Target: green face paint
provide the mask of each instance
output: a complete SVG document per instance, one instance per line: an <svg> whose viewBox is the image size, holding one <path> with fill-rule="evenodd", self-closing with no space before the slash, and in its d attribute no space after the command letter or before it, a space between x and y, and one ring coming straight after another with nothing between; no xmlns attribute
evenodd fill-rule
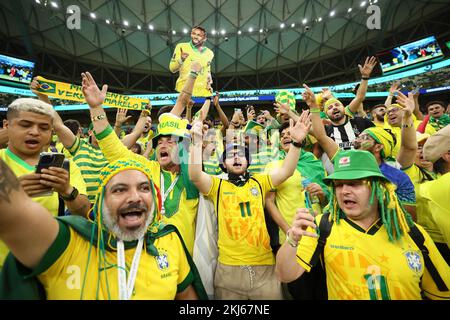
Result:
<svg viewBox="0 0 450 320"><path fill-rule="evenodd" d="M372 147L373 143L369 141L365 141L361 143L361 148L362 150L366 150Z"/></svg>

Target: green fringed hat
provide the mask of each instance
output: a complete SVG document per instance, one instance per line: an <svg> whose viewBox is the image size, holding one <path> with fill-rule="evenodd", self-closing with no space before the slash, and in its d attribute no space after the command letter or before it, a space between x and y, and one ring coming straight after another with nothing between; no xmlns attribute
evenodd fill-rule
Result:
<svg viewBox="0 0 450 320"><path fill-rule="evenodd" d="M334 172L323 180L327 183L331 183L332 180L353 180L371 177L379 177L386 181L389 181L381 172L378 164L374 155L367 151L359 150L350 150L348 151L342 151L338 152L334 159Z"/></svg>

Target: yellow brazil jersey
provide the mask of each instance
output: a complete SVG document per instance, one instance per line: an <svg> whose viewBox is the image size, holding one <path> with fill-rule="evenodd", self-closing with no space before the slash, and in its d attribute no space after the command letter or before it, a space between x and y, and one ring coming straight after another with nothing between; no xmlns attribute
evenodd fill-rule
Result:
<svg viewBox="0 0 450 320"><path fill-rule="evenodd" d="M161 169L160 164L156 161L149 160L140 155L134 153L126 148L115 134L110 126L97 136L98 142L102 152L108 161L112 162L121 158L134 159L143 163L151 172L152 180L157 187L161 190L161 174L164 178L164 190L168 190L175 178L179 177L174 187L164 202L165 214L162 220L167 224L172 224L176 226L182 237L191 256L193 252L195 232L195 222L198 206L198 198L188 200L186 197L186 190L181 175L168 172Z"/></svg>
<svg viewBox="0 0 450 320"><path fill-rule="evenodd" d="M59 221L60 229L58 236L39 266L34 270L33 274L37 275L45 290L47 299L52 300L79 300L80 298L90 300L97 299L101 300L118 299L118 276L117 267L106 268L106 271L101 272L99 289L97 295L98 271L98 252L95 246L91 248L90 243L71 228ZM157 299L161 300L174 299L177 292L182 292L194 279L181 242L176 233L172 232L155 240L154 244L158 251L159 256L152 256L143 249L138 269L134 288L131 298L133 300L142 300ZM105 251L105 260L109 266L117 265L117 251ZM125 250L125 263L127 267L127 277L135 252L135 248Z"/></svg>
<svg viewBox="0 0 450 320"><path fill-rule="evenodd" d="M439 230L442 237L440 243L446 243L449 248L450 246L450 221L449 217L450 209L450 172L439 177L435 180L426 182L421 184L418 189L418 195L423 198L429 212L432 216L432 218Z"/></svg>
<svg viewBox="0 0 450 320"><path fill-rule="evenodd" d="M302 186L302 175L298 170L294 170L294 174L276 188L276 206L286 221L291 227L297 208L305 208L305 191ZM282 166L284 160L279 160L269 163L266 167L266 173L273 173L274 171ZM285 241L285 234L280 228L279 237L280 244ZM317 213L321 213L321 209L320 204L313 204L313 208Z"/></svg>
<svg viewBox="0 0 450 320"><path fill-rule="evenodd" d="M35 166L30 165L8 149L0 149L0 157L11 169L17 177L33 173L35 172ZM50 196L34 197L33 200L39 203L47 209L54 216L58 216L59 202L58 194L54 191ZM71 185L78 189L79 193L87 196L86 187L79 168L71 160L70 165L70 179ZM1 267L9 251L5 244L0 240L0 265Z"/></svg>
<svg viewBox="0 0 450 320"><path fill-rule="evenodd" d="M212 200L216 209L216 214L218 217L218 244L219 252L218 261L226 265L273 265L275 261L270 245L270 240L265 221L264 210L265 195L273 188L270 175L257 174L251 177L244 186L239 187L226 180L212 177L212 185L210 190L205 196Z"/></svg>
<svg viewBox="0 0 450 320"><path fill-rule="evenodd" d="M193 61L198 61L202 65L202 69L199 74L195 82L192 96L203 97L211 96L212 93L207 89L207 78L211 70L211 64L214 57L214 53L210 49L206 47L200 52L197 47L193 46L191 42L181 43L177 44L169 66L172 73L180 66L178 61L181 59L181 49L184 52L189 54L189 56L180 67L179 72L179 76L177 80L175 88L177 92L181 92L183 88L191 70L191 65Z"/></svg>
<svg viewBox="0 0 450 320"><path fill-rule="evenodd" d="M439 292L425 265L423 255L409 235L404 236L400 241L390 242L385 227L379 220L366 231L348 219L341 219L339 224L334 223L324 249L324 253L328 298L334 300L420 300L422 290L428 298L433 299L443 298L450 299L450 292ZM425 245L429 251L429 256L434 265L448 287L450 287L450 268L442 257L429 235L425 232L421 226L417 226L425 238ZM308 272L311 268L308 264L317 245L317 238L302 237L297 250L297 262ZM317 223L320 223L321 214L317 219ZM314 232L310 227L309 231Z"/></svg>
<svg viewBox="0 0 450 320"><path fill-rule="evenodd" d="M386 129L390 129L395 136L397 141L395 147L393 148L393 152L392 157L395 158L398 156L400 150L401 144L401 127L393 127L389 125L387 121L386 120L384 127ZM417 120L413 115L414 122L414 126L417 130L417 128L421 123L421 121ZM433 132L430 128L426 128L425 133L427 133L431 135L435 133L435 129ZM430 127L433 129L435 128Z"/></svg>
<svg viewBox="0 0 450 320"><path fill-rule="evenodd" d="M440 243L445 243L443 235L439 227L434 220L431 212L431 208L428 204L428 200L424 197L420 191L421 184L425 182L424 174L414 163L410 168L402 169L410 178L414 185L416 196L416 209L417 223L423 227L434 241Z"/></svg>
<svg viewBox="0 0 450 320"><path fill-rule="evenodd" d="M151 141L154 135L154 133L151 129L148 133L140 136L137 141L141 146L142 148L142 152L145 152L147 147L148 142Z"/></svg>

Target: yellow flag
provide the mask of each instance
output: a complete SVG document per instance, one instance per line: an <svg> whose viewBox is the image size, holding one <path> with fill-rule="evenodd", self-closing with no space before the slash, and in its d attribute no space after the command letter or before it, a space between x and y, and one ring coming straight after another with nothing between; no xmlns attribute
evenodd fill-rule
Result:
<svg viewBox="0 0 450 320"><path fill-rule="evenodd" d="M80 86L46 79L42 77L38 76L37 79L40 85L38 91L39 92L49 96L64 100L76 101L86 103ZM118 108L122 108L134 110L141 110L146 109L146 107L150 105L150 101L146 99L137 98L119 94L107 92L103 105Z"/></svg>

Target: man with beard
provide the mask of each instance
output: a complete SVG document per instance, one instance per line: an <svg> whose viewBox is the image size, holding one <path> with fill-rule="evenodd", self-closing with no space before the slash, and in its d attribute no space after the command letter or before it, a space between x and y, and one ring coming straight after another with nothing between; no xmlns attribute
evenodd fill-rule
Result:
<svg viewBox="0 0 450 320"><path fill-rule="evenodd" d="M387 163L392 157L393 150L396 143L395 138L391 132L382 128L376 127L372 127L365 130L355 139L354 148L356 149L368 151L374 155L381 171L386 178L396 186L396 192L398 199L415 219L415 212L416 200L414 187L409 177L402 171ZM311 110L314 134L320 145L327 155L332 161L339 153L340 149L336 142L326 135L322 122L319 115L320 111L317 106L315 95L308 86L304 85L306 90L303 94L303 98ZM409 165L407 153L411 151L414 147L409 147L398 155L398 160L401 165Z"/></svg>
<svg viewBox="0 0 450 320"><path fill-rule="evenodd" d="M102 169L98 192L93 210L94 221L75 216L54 219L45 208L31 200L22 189L18 180L6 164L0 159L0 237L10 248L13 256L9 256L8 265L2 272L0 295L4 298L25 298L21 296L15 296L15 291L31 285L29 278L35 277L35 287L40 287L44 294L39 296L51 300L84 299L92 300L193 299L201 298L204 293L201 283L196 276L196 270L176 229L172 226L164 226L161 222L160 210L161 206L159 192L151 180L151 173L143 164L136 161L123 159L112 163ZM21 278L15 287L13 275L15 265Z"/></svg>
<svg viewBox="0 0 450 320"><path fill-rule="evenodd" d="M195 123L192 128L193 142L190 152L189 176L200 192L213 201L218 221L218 245L219 253L214 282L215 299L282 299L280 283L275 279L274 268L275 260L270 245L270 241L264 216L264 206L266 194L275 187L281 184L293 174L299 158L301 143L308 133L311 126L308 112L304 112L295 126L290 120L290 134L293 142L288 154L281 168L269 174L260 174L250 175L248 169L251 158L248 147L238 144L231 143L226 146L223 156L222 168L228 173L228 180L209 175L202 171L202 141L203 135L201 122Z"/></svg>
<svg viewBox="0 0 450 320"><path fill-rule="evenodd" d="M373 123L367 119L353 116L358 111L360 104L364 101L368 86L368 81L373 69L376 65L377 61L375 57L367 57L364 66L358 65L362 78L356 96L346 108L339 100L334 98L328 99L325 103L324 110L331 123L325 127L327 135L335 141L341 150L348 150L353 149L353 142L360 133L367 128L373 126Z"/></svg>
<svg viewBox="0 0 450 320"><path fill-rule="evenodd" d="M372 122L374 123L376 127L380 127L383 128L385 123L384 122L386 111L386 106L383 104L378 104L380 105L376 105L371 109L370 113L372 118Z"/></svg>
<svg viewBox="0 0 450 320"><path fill-rule="evenodd" d="M191 65L193 71L189 76L182 91L170 113L164 113L160 116L157 131L152 141L156 157L156 161L149 160L128 150L114 133L107 120L105 112L102 106L107 92L107 85L103 85L101 92L89 71L82 74L82 91L89 106L96 136L99 142L100 148L108 161L113 161L123 158L135 159L144 163L152 173L153 181L161 191L162 199L162 212L164 221L177 227L191 255L193 251L195 232L195 222L198 206L198 191L189 179L188 172L187 149L185 145L187 133L187 120L180 120L184 107L190 99L196 78L201 66L197 61Z"/></svg>
<svg viewBox="0 0 450 320"><path fill-rule="evenodd" d="M193 95L199 97L210 97L212 94L211 83L212 85L211 67L212 61L214 57L214 53L208 48L205 45L207 38L206 30L200 26L194 26L191 31L191 41L187 43L180 43L176 45L169 67L170 71L173 73L179 72L179 76L175 88L177 92L181 92L191 71L191 65L193 61L200 62L202 68L198 73L198 77L193 91Z"/></svg>

